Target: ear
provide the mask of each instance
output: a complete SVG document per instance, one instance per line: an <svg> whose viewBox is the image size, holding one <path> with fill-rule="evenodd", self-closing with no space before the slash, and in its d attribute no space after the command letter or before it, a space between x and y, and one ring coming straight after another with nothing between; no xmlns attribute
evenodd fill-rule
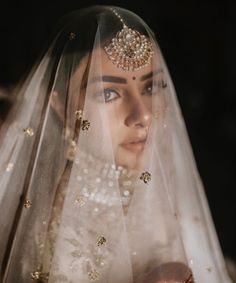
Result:
<svg viewBox="0 0 236 283"><path fill-rule="evenodd" d="M65 110L63 104L60 100L59 97L59 93L57 91L53 91L51 95L51 99L50 103L52 108L63 122L64 119L64 112Z"/></svg>

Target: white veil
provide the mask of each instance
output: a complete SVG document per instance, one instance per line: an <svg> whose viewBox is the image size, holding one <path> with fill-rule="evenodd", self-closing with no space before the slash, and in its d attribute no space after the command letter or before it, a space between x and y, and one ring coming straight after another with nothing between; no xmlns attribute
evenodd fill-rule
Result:
<svg viewBox="0 0 236 283"><path fill-rule="evenodd" d="M0 134L0 171L1 243L0 248L1 282L8 283L19 282L61 282L152 283L163 282L230 283L202 185L195 162L172 82L162 55L152 31L137 15L118 7L96 6L72 13L63 19L56 30L51 46L35 66L21 90L7 120L3 125ZM116 45L128 39L117 35L125 26L129 28L134 40L139 40L137 44L143 45L144 63L131 63L115 56L112 52L117 52ZM108 105L105 96L104 77L113 76L116 70L123 74L119 88L121 96ZM136 102L133 93L140 74L147 67L150 72L141 76L151 78L151 93L142 93ZM122 126L127 135L126 152L119 144L123 133L121 129L122 111L130 114L126 118L128 123L135 121L135 127ZM148 123L139 116L142 111L148 111L150 118ZM132 59L133 54L124 54ZM113 41L113 48L108 48ZM157 75L157 82L152 78Z"/></svg>

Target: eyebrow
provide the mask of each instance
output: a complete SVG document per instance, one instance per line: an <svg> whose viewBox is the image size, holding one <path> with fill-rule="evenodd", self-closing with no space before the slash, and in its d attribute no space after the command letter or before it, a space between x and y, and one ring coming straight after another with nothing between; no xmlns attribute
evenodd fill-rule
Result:
<svg viewBox="0 0 236 283"><path fill-rule="evenodd" d="M142 76L140 79L140 81L143 81L153 77L154 76L160 73L163 73L163 69L161 68L158 69L153 72L151 72Z"/></svg>
<svg viewBox="0 0 236 283"><path fill-rule="evenodd" d="M112 76L105 75L101 77L103 82L111 82L123 84L127 83L127 80L125 78L113 76ZM98 76L96 81L101 79L100 78L100 76L99 78Z"/></svg>
<svg viewBox="0 0 236 283"><path fill-rule="evenodd" d="M105 75L101 77L95 77L90 80L90 83L92 83L102 80L100 81L106 82L110 82L122 84L126 84L127 83L127 79L123 78L124 77L120 77L112 76ZM142 81L144 81L150 78L151 78L156 75L163 72L163 70L161 67L153 72L151 72L142 76L139 80Z"/></svg>

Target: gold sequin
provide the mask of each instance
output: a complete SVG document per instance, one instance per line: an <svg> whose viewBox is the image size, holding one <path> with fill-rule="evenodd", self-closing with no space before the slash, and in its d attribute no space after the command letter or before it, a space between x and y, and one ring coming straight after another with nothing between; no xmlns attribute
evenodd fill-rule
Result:
<svg viewBox="0 0 236 283"><path fill-rule="evenodd" d="M31 275L31 279L36 281L39 280L48 280L49 274L50 273L43 273L40 271L35 271L30 274Z"/></svg>
<svg viewBox="0 0 236 283"><path fill-rule="evenodd" d="M77 120L82 120L83 111L81 110L77 110L76 109L75 114Z"/></svg>
<svg viewBox="0 0 236 283"><path fill-rule="evenodd" d="M92 269L88 274L89 277L91 281L98 281L100 277L100 273L95 269Z"/></svg>
<svg viewBox="0 0 236 283"><path fill-rule="evenodd" d="M148 172L146 171L142 173L140 177L141 181L142 179L144 183L147 184L150 180L151 182L151 174Z"/></svg>
<svg viewBox="0 0 236 283"><path fill-rule="evenodd" d="M29 208L30 208L32 204L30 200L29 199L25 199L24 203L24 207L28 209Z"/></svg>
<svg viewBox="0 0 236 283"><path fill-rule="evenodd" d="M82 126L81 127L83 131L86 130L88 130L90 126L90 122L87 120L83 120L82 122Z"/></svg>
<svg viewBox="0 0 236 283"><path fill-rule="evenodd" d="M23 129L25 135L29 137L32 137L34 134L34 132L32 128L28 127Z"/></svg>
<svg viewBox="0 0 236 283"><path fill-rule="evenodd" d="M6 167L6 171L9 172L13 169L14 165L14 164L10 162L11 163L8 163Z"/></svg>
<svg viewBox="0 0 236 283"><path fill-rule="evenodd" d="M40 276L41 272L37 271L35 271L31 273L31 279L36 280L40 279Z"/></svg>
<svg viewBox="0 0 236 283"><path fill-rule="evenodd" d="M75 202L81 207L82 207L86 204L87 198L85 196L81 195L79 195L76 200Z"/></svg>
<svg viewBox="0 0 236 283"><path fill-rule="evenodd" d="M99 236L97 240L97 246L101 246L105 245L107 241L105 237L103 236Z"/></svg>
<svg viewBox="0 0 236 283"><path fill-rule="evenodd" d="M70 32L69 35L69 40L73 40L76 36L77 35L73 32Z"/></svg>

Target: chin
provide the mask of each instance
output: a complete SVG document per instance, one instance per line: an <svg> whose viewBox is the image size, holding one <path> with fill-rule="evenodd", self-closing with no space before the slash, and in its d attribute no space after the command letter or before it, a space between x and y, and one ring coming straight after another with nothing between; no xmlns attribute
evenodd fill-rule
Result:
<svg viewBox="0 0 236 283"><path fill-rule="evenodd" d="M138 169L139 165L139 163L140 155L136 153L128 151L129 150L124 149L120 149L118 152L118 154L116 154L115 161L118 166L120 166L124 167L128 169Z"/></svg>

